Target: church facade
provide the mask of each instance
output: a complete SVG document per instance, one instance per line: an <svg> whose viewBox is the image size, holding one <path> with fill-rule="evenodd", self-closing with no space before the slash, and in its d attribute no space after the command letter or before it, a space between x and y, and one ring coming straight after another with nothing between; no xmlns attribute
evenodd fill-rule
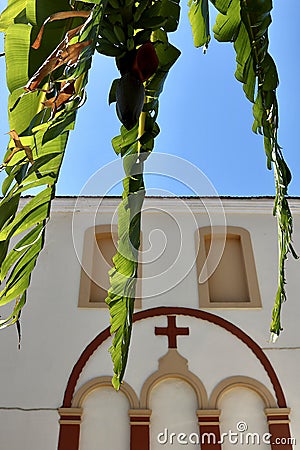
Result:
<svg viewBox="0 0 300 450"><path fill-rule="evenodd" d="M270 198L186 198L150 197L145 200L142 223L139 276L131 346L124 382L118 393L111 387L112 367L109 352L111 341L109 329L109 313L105 303L109 269L117 240L116 214L119 198L80 197L76 198L61 197L54 200L44 248L33 275L26 306L22 315L22 348L18 350L15 329L2 331L0 346L2 361L0 374L1 386L0 417L1 447L6 450L96 450L108 448L112 450L141 450L180 449L225 450L240 448L292 450L300 444L300 393L298 375L300 364L300 340L297 321L300 310L298 299L299 285L299 263L291 258L287 262L287 302L283 306L282 322L284 330L275 343L270 343L268 330L277 284L277 231ZM290 203L294 216L294 243L296 250L300 249L300 199L291 199Z"/></svg>

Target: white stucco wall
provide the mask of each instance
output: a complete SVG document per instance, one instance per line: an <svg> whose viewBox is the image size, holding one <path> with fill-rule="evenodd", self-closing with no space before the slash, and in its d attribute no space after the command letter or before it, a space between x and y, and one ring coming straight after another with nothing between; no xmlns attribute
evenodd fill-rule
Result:
<svg viewBox="0 0 300 450"><path fill-rule="evenodd" d="M226 393L222 399L220 405L222 412L220 423L220 429L224 442L221 449L228 450L234 450L238 447L239 448L247 447L265 450L270 450L268 431L269 432L266 418L264 412L264 405L261 399L251 391L246 389L235 389ZM232 433L228 434L230 430Z"/></svg>
<svg viewBox="0 0 300 450"><path fill-rule="evenodd" d="M118 393L110 388L102 388L91 393L86 399L84 403L84 413L81 427L80 440L80 450L93 450L118 448L124 450L130 450L130 427L128 414L129 402L123 393ZM99 409L100 404L105 405L105 407Z"/></svg>
<svg viewBox="0 0 300 450"><path fill-rule="evenodd" d="M22 348L18 351L16 331L12 328L1 331L0 342L1 367L0 376L0 435L4 450L20 450L55 449L58 435L58 416L56 409L61 406L65 387L72 368L83 350L95 336L109 325L108 310L84 309L77 308L80 277L80 259L82 255L84 233L87 228L96 224L116 223L116 210L119 199L82 198L76 205L76 199L58 198L53 203L51 219L47 227L45 247L39 258L28 294L28 302L22 314ZM288 403L292 410L292 434L300 442L300 396L298 377L300 362L300 338L298 330L299 304L299 263L290 258L287 264L287 282L288 301L283 307L283 321L284 331L276 344L268 344L268 331L273 301L276 291L277 265L276 222L272 215L272 199L223 199L227 224L246 228L250 231L263 307L258 310L217 310L211 311L232 322L251 336L264 350L271 361L281 381ZM161 306L183 306L198 309L197 275L195 265L195 232L198 226L222 225L223 215L218 203L212 199L206 201L207 212L202 204L194 199L177 200L168 198L158 199L146 199L142 225L146 261L156 259L155 263L148 262L143 268L143 309ZM190 326L190 337L178 337L178 351L189 360L189 369L201 379L209 394L217 383L224 378L236 374L254 377L273 391L265 372L250 351L230 334L216 326L194 318L178 317L177 326ZM165 317L144 320L135 324L126 381L139 393L145 379L157 370L158 360L167 350L167 337L154 335L154 326L167 326ZM111 374L112 369L108 351L109 339L96 351L79 380L78 386L96 376ZM294 241L296 249L300 250L300 200L291 200L294 216ZM12 429L19 429L18 433L12 433ZM154 247L149 247L148 238Z"/></svg>
<svg viewBox="0 0 300 450"><path fill-rule="evenodd" d="M178 450L182 449L182 445L189 448L190 444L181 444L180 441L188 441L188 439L183 439L180 435L178 443L178 434L183 433L189 436L193 434L199 435L199 429L196 416L193 412L197 409L197 403L195 394L192 388L185 382L181 380L165 380L153 388L150 400L150 407L152 411L151 418L151 434L150 436L151 450L160 450L163 448Z"/></svg>

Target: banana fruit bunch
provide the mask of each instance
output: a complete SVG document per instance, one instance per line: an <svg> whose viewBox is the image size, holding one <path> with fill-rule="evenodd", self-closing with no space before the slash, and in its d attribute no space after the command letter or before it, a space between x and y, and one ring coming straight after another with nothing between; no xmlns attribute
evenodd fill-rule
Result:
<svg viewBox="0 0 300 450"><path fill-rule="evenodd" d="M131 0L109 0L104 15L96 47L98 52L107 56L115 57L117 67L121 74L121 78L114 80L109 97L109 103L116 102L116 110L119 119L127 130L132 129L137 123L144 105L145 95L144 83L154 75L159 65L159 60L154 45L151 41L152 32L161 28L170 32L170 20L166 15L163 6L166 0L140 0L135 2Z"/></svg>

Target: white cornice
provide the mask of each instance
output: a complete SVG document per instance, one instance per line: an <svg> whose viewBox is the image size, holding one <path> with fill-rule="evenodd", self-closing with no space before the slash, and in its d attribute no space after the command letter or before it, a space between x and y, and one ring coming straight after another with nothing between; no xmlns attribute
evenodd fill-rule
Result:
<svg viewBox="0 0 300 450"><path fill-rule="evenodd" d="M146 210L149 208L158 211L162 209L179 213L186 212L187 207L195 213L204 213L206 208L215 213L221 212L221 204L226 213L263 214L272 214L274 199L271 197L222 197L218 198L214 197L146 197L144 204ZM52 202L51 213L71 213L75 212L86 213L91 213L98 209L106 213L114 212L122 197L56 197ZM300 198L289 198L289 204L293 214L300 214ZM22 198L21 204L28 202L30 198Z"/></svg>

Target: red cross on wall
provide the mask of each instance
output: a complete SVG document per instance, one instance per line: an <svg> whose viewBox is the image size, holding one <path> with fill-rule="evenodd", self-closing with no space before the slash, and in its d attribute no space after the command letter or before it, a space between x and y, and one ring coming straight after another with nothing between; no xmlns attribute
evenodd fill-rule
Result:
<svg viewBox="0 0 300 450"><path fill-rule="evenodd" d="M168 348L177 348L177 336L180 335L189 335L189 329L188 327L182 328L184 327L177 327L176 324L176 316L167 316L168 322L168 326L166 327L155 327L155 335L166 335L168 338Z"/></svg>

